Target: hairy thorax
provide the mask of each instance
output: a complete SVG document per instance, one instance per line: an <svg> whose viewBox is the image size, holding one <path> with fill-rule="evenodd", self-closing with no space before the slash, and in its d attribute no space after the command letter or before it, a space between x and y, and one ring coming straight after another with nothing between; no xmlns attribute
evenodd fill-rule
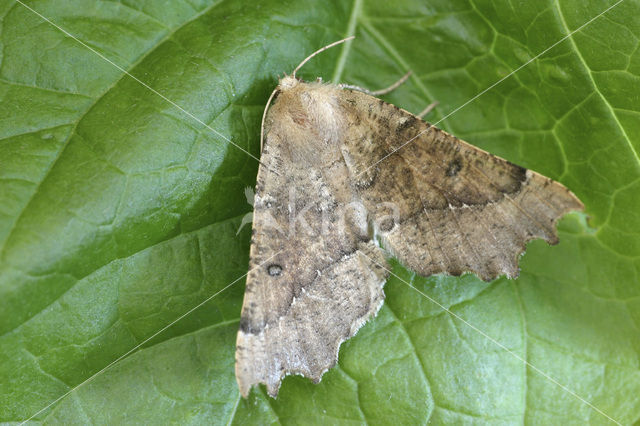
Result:
<svg viewBox="0 0 640 426"><path fill-rule="evenodd" d="M339 102L335 96L335 87L319 83L306 83L289 76L280 80L278 95L273 104L272 109L276 115L286 117L286 119L276 122L269 120L266 124L266 134L277 138L288 147L292 156L300 160L302 165L324 163L334 161L340 158L339 144L343 137L341 130L343 128Z"/></svg>

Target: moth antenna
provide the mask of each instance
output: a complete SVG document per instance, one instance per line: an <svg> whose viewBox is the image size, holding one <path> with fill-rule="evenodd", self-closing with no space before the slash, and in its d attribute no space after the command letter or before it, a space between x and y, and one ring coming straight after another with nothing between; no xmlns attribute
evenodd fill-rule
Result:
<svg viewBox="0 0 640 426"><path fill-rule="evenodd" d="M332 43L323 47L320 49L316 51L303 60L294 70L292 74L292 78L296 76L296 72L307 62L312 58L318 54L326 50L339 44L341 44L351 40L355 38L355 36L350 36L348 37L343 39Z"/></svg>
<svg viewBox="0 0 640 426"><path fill-rule="evenodd" d="M430 104L422 111L418 114L416 116L422 119L428 114L436 107L440 104L439 103L438 101L434 101L434 102Z"/></svg>
<svg viewBox="0 0 640 426"><path fill-rule="evenodd" d="M268 100L264 109L261 124L260 146L260 153L262 153L263 146L264 130L264 125L266 117L267 112L272 100L279 90L277 87L272 92Z"/></svg>
<svg viewBox="0 0 640 426"><path fill-rule="evenodd" d="M377 90L370 93L373 96L378 96L386 94L394 90L404 83L412 74L411 70L408 71L408 72L403 75L400 79L388 87L383 89Z"/></svg>
<svg viewBox="0 0 640 426"><path fill-rule="evenodd" d="M412 75L412 71L410 70L397 81L387 88L374 91L355 85L345 84L339 84L338 87L355 90L374 96L378 96L386 94L394 90L401 85Z"/></svg>

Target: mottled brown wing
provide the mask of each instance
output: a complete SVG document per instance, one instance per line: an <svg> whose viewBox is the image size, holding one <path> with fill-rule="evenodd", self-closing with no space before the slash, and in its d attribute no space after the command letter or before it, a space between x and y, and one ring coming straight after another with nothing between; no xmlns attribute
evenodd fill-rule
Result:
<svg viewBox="0 0 640 426"><path fill-rule="evenodd" d="M529 239L542 238L551 244L557 243L556 222L567 212L584 209L582 203L563 185L530 170L525 169L477 148L425 122L408 112L371 96L355 91L345 91L341 105L350 130L344 142L343 153L353 181L369 212L376 212L382 202L393 203L398 207L398 221L377 221L377 230L385 246L405 265L425 276L443 272L454 276L469 271L488 281L502 274L515 278L518 274L518 259ZM411 139L411 143L388 155Z"/></svg>
<svg viewBox="0 0 640 426"><path fill-rule="evenodd" d="M287 112L285 106L296 105L296 99L286 99L298 93L283 93L269 110L265 130L266 138L259 169L255 196L250 264L236 349L236 376L241 394L246 397L252 385L264 383L270 396L276 396L282 379L286 374L301 374L317 382L325 371L336 364L339 345L354 334L363 323L378 311L384 298L382 288L389 273L379 265L387 265L382 251L370 241L367 230L366 215L354 215L345 223L338 209L352 200L353 191L345 181L349 174L343 161L333 161L341 156L337 147L319 152L310 146L324 137L302 110Z"/></svg>

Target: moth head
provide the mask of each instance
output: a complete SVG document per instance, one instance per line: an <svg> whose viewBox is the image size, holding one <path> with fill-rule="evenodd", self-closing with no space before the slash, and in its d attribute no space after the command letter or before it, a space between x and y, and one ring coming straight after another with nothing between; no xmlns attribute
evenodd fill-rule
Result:
<svg viewBox="0 0 640 426"><path fill-rule="evenodd" d="M285 91L293 88L299 84L300 82L296 77L292 76L285 75L282 79L280 79L278 87L281 91Z"/></svg>

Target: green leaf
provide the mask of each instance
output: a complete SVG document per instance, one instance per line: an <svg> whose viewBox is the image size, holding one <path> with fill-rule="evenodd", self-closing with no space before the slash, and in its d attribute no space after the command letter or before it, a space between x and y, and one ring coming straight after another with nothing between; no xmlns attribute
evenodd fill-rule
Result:
<svg viewBox="0 0 640 426"><path fill-rule="evenodd" d="M640 0L626 0L541 56L535 56L615 3L611 0L530 1L480 0L282 2L125 0L121 2L32 0L25 4L82 41L82 45L17 1L0 1L0 374L0 422L19 422L32 417L46 423L309 423L602 424L640 421L640 68ZM387 86L411 69L414 76L384 99L416 113L436 99L440 104L429 119L450 132L482 148L563 182L585 202L587 215L572 214L560 224L560 245L532 242L521 261L521 278L484 283L473 276L419 278L396 263L381 313L341 348L339 364L317 386L300 377L287 377L275 401L258 388L247 400L240 399L234 377L234 344L248 262L249 228L235 235L243 216L250 211L243 189L254 185L258 163L239 147L258 157L262 109L278 78L315 50L354 32L357 40L318 55L299 74L309 80L318 76L374 89Z"/></svg>

